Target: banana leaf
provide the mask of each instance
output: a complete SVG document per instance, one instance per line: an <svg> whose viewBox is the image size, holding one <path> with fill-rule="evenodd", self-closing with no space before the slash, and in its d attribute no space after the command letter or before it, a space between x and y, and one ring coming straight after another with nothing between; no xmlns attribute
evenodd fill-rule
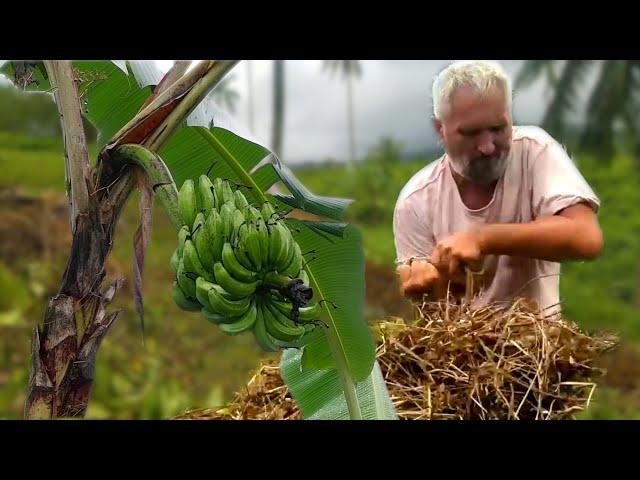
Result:
<svg viewBox="0 0 640 480"><path fill-rule="evenodd" d="M283 353L280 365L280 372L305 420L339 420L350 419L345 397L336 370L308 370L304 371L300 369L302 353L293 349L287 349ZM390 398L378 363L376 362L369 376L363 381L356 385L356 393L361 410L363 420L398 420L397 415Z"/></svg>

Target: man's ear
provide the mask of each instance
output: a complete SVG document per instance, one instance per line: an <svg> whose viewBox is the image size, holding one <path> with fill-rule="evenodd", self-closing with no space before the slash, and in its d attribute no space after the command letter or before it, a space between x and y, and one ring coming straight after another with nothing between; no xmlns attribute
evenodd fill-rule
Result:
<svg viewBox="0 0 640 480"><path fill-rule="evenodd" d="M444 143L443 125L442 121L435 117L433 117L432 120L433 126L436 133L440 141L440 142Z"/></svg>

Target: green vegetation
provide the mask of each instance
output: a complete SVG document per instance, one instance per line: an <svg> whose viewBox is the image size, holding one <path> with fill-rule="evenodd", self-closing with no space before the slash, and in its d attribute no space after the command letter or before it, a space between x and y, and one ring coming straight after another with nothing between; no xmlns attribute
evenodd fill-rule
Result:
<svg viewBox="0 0 640 480"><path fill-rule="evenodd" d="M181 312L171 300L171 272L168 260L175 247L176 237L160 205L154 205L154 227L144 272L146 348L142 346L140 328L133 302L132 271L132 238L138 222L137 195L125 209L117 231L114 252L109 261L109 277L123 276L127 279L112 308L124 308L124 314L107 337L97 360L95 394L86 418L168 418L190 408L220 405L229 400L233 392L244 385L264 354L250 336L230 338L214 329L198 315ZM599 260L564 265L561 290L565 313L584 328L592 330L611 329L619 332L625 342L640 341L638 318L640 266L640 214L635 210L640 201L640 175L631 158L619 156L608 163L577 154L581 170L602 200L600 220L605 236L605 251ZM391 223L394 205L400 189L409 178L432 159L402 162L400 145L387 138L367 155L350 176L345 174L345 167L328 164L295 170L297 177L314 193L355 199L346 219L361 227L367 261L392 268L394 257ZM0 284L3 292L0 313L0 418L21 418L29 365L30 329L41 321L48 297L54 294L64 269L67 251L61 248L48 259L35 256L21 259L19 266L0 260ZM65 189L61 141L0 132L0 163L3 167L0 188L17 186L33 193L49 190L62 194ZM639 397L636 389L629 393L611 388L598 388L592 406L583 418L638 418L640 407L629 398ZM66 226L67 218L59 220Z"/></svg>

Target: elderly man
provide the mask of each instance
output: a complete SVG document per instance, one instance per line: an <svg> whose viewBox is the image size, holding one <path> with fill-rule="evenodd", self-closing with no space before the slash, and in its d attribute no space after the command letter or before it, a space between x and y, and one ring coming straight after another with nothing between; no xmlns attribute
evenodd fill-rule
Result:
<svg viewBox="0 0 640 480"><path fill-rule="evenodd" d="M428 293L431 298L442 298L448 291L455 296L463 295L465 268L482 271L482 293L476 300L477 306L497 301L508 301L518 295L536 301L542 310L559 304L559 262L574 259L594 259L601 253L603 238L596 216L600 202L561 145L539 127L512 126L512 96L510 80L499 65L489 62L474 61L453 63L436 77L433 86L434 126L445 149L444 155L415 174L402 190L397 201L393 223L401 294L415 300Z"/></svg>

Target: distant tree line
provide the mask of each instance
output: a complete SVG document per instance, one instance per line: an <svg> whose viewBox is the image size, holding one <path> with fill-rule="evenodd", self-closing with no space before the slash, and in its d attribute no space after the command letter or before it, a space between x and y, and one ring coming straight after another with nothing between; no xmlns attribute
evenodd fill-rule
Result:
<svg viewBox="0 0 640 480"><path fill-rule="evenodd" d="M0 87L0 132L9 132L31 136L50 137L61 137L60 124L57 109L51 94L35 92L27 94L10 85ZM85 122L85 128L88 138L96 139L96 132L94 128L89 122Z"/></svg>

